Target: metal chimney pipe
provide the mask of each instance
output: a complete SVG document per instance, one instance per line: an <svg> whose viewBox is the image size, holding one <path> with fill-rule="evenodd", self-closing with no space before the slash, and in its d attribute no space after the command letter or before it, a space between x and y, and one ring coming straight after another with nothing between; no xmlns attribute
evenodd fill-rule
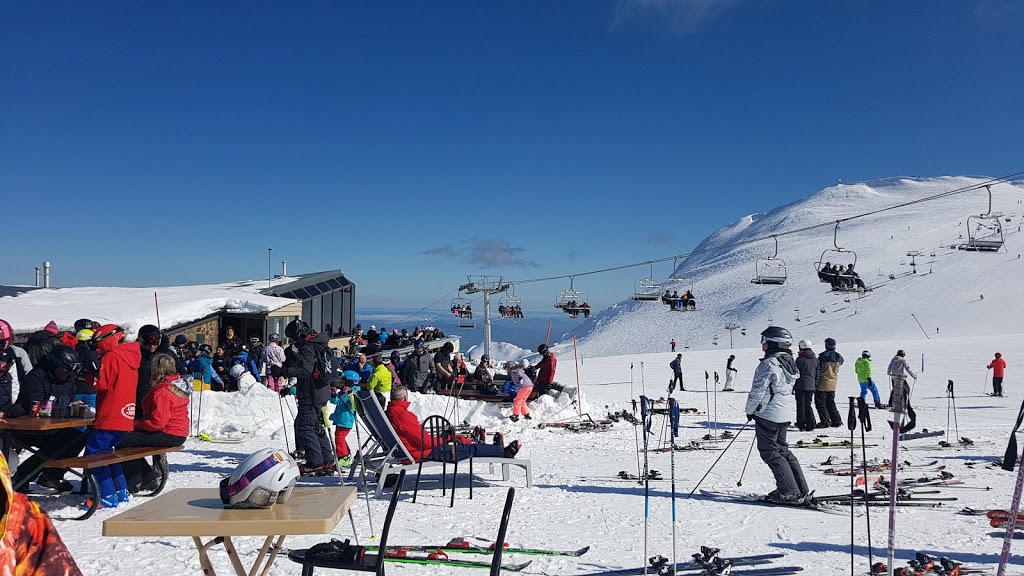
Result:
<svg viewBox="0 0 1024 576"><path fill-rule="evenodd" d="M44 261L43 266L43 288L50 288L50 261Z"/></svg>
<svg viewBox="0 0 1024 576"><path fill-rule="evenodd" d="M287 277L287 260L282 260L282 277Z"/></svg>
<svg viewBox="0 0 1024 576"><path fill-rule="evenodd" d="M34 286L39 288L40 284L40 276L41 268L39 267L35 267L35 281Z"/></svg>

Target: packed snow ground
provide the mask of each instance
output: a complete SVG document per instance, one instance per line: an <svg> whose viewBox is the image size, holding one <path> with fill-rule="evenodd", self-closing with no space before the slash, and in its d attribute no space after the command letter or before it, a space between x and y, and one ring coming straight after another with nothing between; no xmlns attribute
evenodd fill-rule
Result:
<svg viewBox="0 0 1024 576"><path fill-rule="evenodd" d="M510 484L482 475L469 502L465 475L460 475L455 508L449 508L436 483L439 474L431 468L414 505L408 492L398 507L390 539L392 544L441 543L462 535L494 537L507 486L516 486L516 499L507 539L512 545L568 549L589 545L592 550L580 558L534 557L525 574L582 574L607 568L639 566L643 559L644 489L637 484L612 478L621 470L637 472L636 428L622 421L607 432L578 433L533 427L539 422L570 419L578 407L546 397L531 422L511 423L496 406L460 401L460 417L525 443L521 456L532 460L534 487L525 489L522 471L513 468ZM946 554L970 563L992 565L997 561L1003 531L989 528L987 519L954 514L963 507L1008 508L1016 474L981 466L970 468L965 463L999 460L1022 398L1020 351L1024 345L1024 334L895 342L847 342L835 334L847 364L841 369L838 404L846 421L845 397L858 391L852 363L864 348L874 352L874 375L884 395L888 393L884 369L896 349L904 348L917 371L923 353L926 367L913 392L919 428L946 429L946 380L956 382L959 434L978 442L973 450L940 449L935 438L907 441L899 458L917 463L937 460L969 485L992 490L944 489L943 494L960 498L935 509L909 508L897 511L899 566L918 550ZM677 452L677 555L682 562L702 544L722 548L724 556L772 552L786 553L776 564L848 569L850 517L799 510L714 501L699 495L683 499L722 451ZM169 455L171 471L167 489L215 485L247 454L263 446L284 446L279 403L275 395L254 390L250 395L203 392L202 427L212 433L255 432L254 438L236 445L188 440L185 451ZM201 574L193 542L186 538L108 538L101 536L102 522L119 510L101 510L89 521L56 520L57 527L85 574ZM664 396L673 356L666 347L664 352L585 359L579 374L585 409L597 419L610 410L630 409L630 395ZM704 371L723 373L728 350L685 351L685 392L676 394L683 405L706 409ZM671 555L671 484L668 480L651 483L649 554ZM848 492L849 478L827 476L811 467L831 456L848 457L849 449L795 450L811 486L819 495ZM735 489L753 435L745 430L701 486L708 488ZM738 430L744 421L745 393L717 393L718 429ZM994 351L1001 351L1008 362L1005 399L983 396L988 364ZM868 433L868 458L889 458L892 435L884 421L888 413L872 410L873 431ZM770 472L754 454L743 478L743 490L767 492L774 486ZM747 390L761 350L737 348L738 390ZM871 508L875 562L885 555L887 508ZM393 574L471 574L473 569L388 565ZM700 438L709 430L706 417L685 417L679 443ZM413 409L420 417L445 411L447 398L414 396ZM868 567L864 516L856 518L857 571ZM361 497L353 509L361 543L371 543L366 503ZM72 516L73 496L41 501L55 518ZM239 538L235 542L247 566L253 562L260 538ZM577 381L572 357L561 356L557 379L565 384ZM388 502L385 498L369 501L375 528L380 530ZM670 454L650 453L650 466L669 476ZM308 547L326 536L288 537L286 547ZM270 574L298 574L298 567L280 557ZM218 549L211 554L218 571L231 571L227 556ZM832 442L850 437L846 426L825 431ZM350 523L343 519L332 536L352 538ZM814 438L815 433L790 432L791 443ZM335 484L337 477L302 480L307 484Z"/></svg>

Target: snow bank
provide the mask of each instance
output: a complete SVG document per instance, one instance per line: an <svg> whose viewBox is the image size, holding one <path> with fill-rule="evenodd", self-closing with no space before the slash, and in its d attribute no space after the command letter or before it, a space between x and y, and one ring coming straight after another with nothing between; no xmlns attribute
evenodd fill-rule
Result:
<svg viewBox="0 0 1024 576"><path fill-rule="evenodd" d="M512 344L504 342L492 342L491 347L491 366L499 366L506 361L518 361L523 358L529 356L532 352ZM471 347L466 350L464 354L467 360L477 360L484 352L483 344L479 344Z"/></svg>

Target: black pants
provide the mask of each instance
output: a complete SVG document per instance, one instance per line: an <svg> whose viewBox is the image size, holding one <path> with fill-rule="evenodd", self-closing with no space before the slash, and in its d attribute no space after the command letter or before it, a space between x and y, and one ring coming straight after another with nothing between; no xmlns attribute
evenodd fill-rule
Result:
<svg viewBox="0 0 1024 576"><path fill-rule="evenodd" d="M755 416L755 429L757 449L762 460L770 467L776 482L776 489L782 494L804 495L809 492L808 487L798 460L788 448L786 434L789 422L775 423Z"/></svg>
<svg viewBox="0 0 1024 576"><path fill-rule="evenodd" d="M994 393L997 396L1003 396L1002 384L1003 378L1002 376L997 377L993 376L992 380Z"/></svg>
<svg viewBox="0 0 1024 576"><path fill-rule="evenodd" d="M796 419L796 425L799 430L804 431L811 431L815 429L816 423L813 407L812 408L815 391L796 390L796 395L797 410Z"/></svg>
<svg viewBox="0 0 1024 576"><path fill-rule="evenodd" d="M182 436L174 436L161 432L150 432L134 431L126 434L117 448L154 447L176 447L184 444L186 437ZM141 458L133 460L122 462L121 467L128 487L132 488L151 481L156 478L156 474L146 459Z"/></svg>
<svg viewBox="0 0 1024 576"><path fill-rule="evenodd" d="M828 424L832 427L838 427L843 425L841 416L835 404L835 392L817 391L814 394L815 404L820 422Z"/></svg>
<svg viewBox="0 0 1024 576"><path fill-rule="evenodd" d="M335 456L331 449L331 445L326 435L322 420L321 409L325 404L314 405L310 404L298 404L294 427L297 449L304 451L307 467L318 467L335 460Z"/></svg>
<svg viewBox="0 0 1024 576"><path fill-rule="evenodd" d="M675 390L675 386L678 381L680 391L683 390L683 386L682 373L680 372L675 372L673 378L673 379L670 383L670 390Z"/></svg>
<svg viewBox="0 0 1024 576"><path fill-rule="evenodd" d="M39 477L41 472L32 472L47 461L60 458L79 456L85 446L86 440L86 434L74 429L58 429L52 434L45 435L39 434L26 434L16 433L12 436L18 444L35 448L38 452L20 464L16 473L14 482L18 483L25 479L32 481ZM63 478L66 469L44 469L41 473L44 477L59 479Z"/></svg>

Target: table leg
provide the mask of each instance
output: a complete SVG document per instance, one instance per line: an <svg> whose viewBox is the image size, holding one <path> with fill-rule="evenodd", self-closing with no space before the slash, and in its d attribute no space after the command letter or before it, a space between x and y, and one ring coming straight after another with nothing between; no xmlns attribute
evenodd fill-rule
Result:
<svg viewBox="0 0 1024 576"><path fill-rule="evenodd" d="M270 569L279 552L282 550L282 545L286 535L280 535L275 543L274 543L270 552L270 556L263 569L260 576L267 576ZM249 576L254 576L256 567L255 565L253 571Z"/></svg>
<svg viewBox="0 0 1024 576"><path fill-rule="evenodd" d="M216 537L205 543L198 537L193 537L199 553L201 567L205 576L216 576L216 572L208 556L208 550L219 544L223 544L234 569L236 576L256 576L257 572L262 576L267 576L271 567L282 547L286 535L278 535L275 543L275 536L269 535L265 540L251 569L247 572L241 561L230 537Z"/></svg>
<svg viewBox="0 0 1024 576"><path fill-rule="evenodd" d="M216 576L216 573L211 562L210 561L207 552L208 550L218 543L217 537L204 544L199 537L194 536L193 539L199 554L200 566L205 576Z"/></svg>

